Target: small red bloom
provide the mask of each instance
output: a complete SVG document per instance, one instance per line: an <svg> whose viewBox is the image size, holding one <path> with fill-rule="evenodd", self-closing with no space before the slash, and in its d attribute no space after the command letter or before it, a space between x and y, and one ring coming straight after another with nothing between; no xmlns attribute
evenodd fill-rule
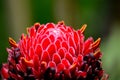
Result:
<svg viewBox="0 0 120 80"><path fill-rule="evenodd" d="M98 80L102 79L103 80L107 80L107 74L103 79L104 71L102 68L101 56L102 56L101 52L99 47L101 39L99 37L95 42L92 37L91 37L86 40L84 40L84 34L83 34L86 27L86 25L83 25L81 29L77 30L65 25L62 21L57 24L51 23L47 23L46 25L37 23L32 26L33 27L27 29L28 33L27 35L22 34L21 38L17 44L12 38L9 38L9 42L11 47L9 50L7 47L8 55L8 62L4 64L1 70L2 77L3 79L12 80Z"/></svg>

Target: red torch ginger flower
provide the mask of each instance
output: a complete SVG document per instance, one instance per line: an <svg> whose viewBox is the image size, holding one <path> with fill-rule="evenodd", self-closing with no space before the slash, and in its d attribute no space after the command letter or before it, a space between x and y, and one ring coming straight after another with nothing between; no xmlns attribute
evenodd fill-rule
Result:
<svg viewBox="0 0 120 80"><path fill-rule="evenodd" d="M101 39L99 37L95 42L92 37L91 37L86 40L84 40L84 34L83 34L86 27L86 25L83 25L81 29L77 30L75 30L69 26L66 26L63 22L59 22L58 24L51 23L43 24L42 25L38 23L34 24L32 27L27 29L28 33L27 35L22 34L21 38L17 44L12 38L9 38L9 41L11 48L7 48L8 53L8 62L3 64L3 66L1 70L2 78L6 80L102 80L107 80L107 76L106 75L103 79L104 74L104 70L102 68L101 56L102 56L101 52L99 47Z"/></svg>

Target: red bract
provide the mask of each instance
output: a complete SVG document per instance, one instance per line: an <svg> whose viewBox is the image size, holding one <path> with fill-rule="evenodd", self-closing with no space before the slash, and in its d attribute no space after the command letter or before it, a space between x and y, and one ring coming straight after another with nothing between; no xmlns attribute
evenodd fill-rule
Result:
<svg viewBox="0 0 120 80"><path fill-rule="evenodd" d="M33 27L27 29L28 33L27 35L22 34L21 38L17 44L12 38L9 38L9 42L11 47L9 50L7 47L8 55L8 62L4 64L1 70L2 77L3 79L14 80L101 80L99 79L105 80L107 79L107 75L103 77L104 73L104 71L102 68L101 56L102 56L101 52L99 47L101 39L99 37L95 42L92 37L91 37L86 40L84 40L84 34L83 34L86 27L86 25L83 25L81 29L77 30L65 25L62 21L57 24L51 23L47 23L46 25L37 23L32 26Z"/></svg>

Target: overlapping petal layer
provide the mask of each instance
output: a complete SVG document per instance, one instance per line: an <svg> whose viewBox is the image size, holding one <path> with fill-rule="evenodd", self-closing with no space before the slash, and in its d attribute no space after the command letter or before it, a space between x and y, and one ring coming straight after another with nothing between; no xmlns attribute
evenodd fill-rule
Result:
<svg viewBox="0 0 120 80"><path fill-rule="evenodd" d="M86 25L83 25L81 29L77 30L75 30L69 26L66 26L63 22L59 22L58 24L51 23L43 24L35 23L32 27L27 29L28 34L26 35L22 34L21 38L17 44L12 38L9 38L9 41L11 48L6 50L9 52L8 57L8 61L5 65L4 63L3 66L1 70L2 76L3 79L18 80L44 80L99 80L101 79L106 80L107 76L106 75L103 79L104 71L102 67L101 57L102 55L99 47L101 39L99 37L95 42L92 37L91 37L86 40L84 40L84 34L83 34L86 27Z"/></svg>

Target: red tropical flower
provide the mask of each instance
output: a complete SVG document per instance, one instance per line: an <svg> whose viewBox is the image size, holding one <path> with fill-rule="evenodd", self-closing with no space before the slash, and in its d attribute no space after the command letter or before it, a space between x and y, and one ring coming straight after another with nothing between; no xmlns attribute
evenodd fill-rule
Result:
<svg viewBox="0 0 120 80"><path fill-rule="evenodd" d="M28 33L27 35L22 34L21 38L17 44L12 38L9 38L9 42L11 47L9 50L7 47L8 55L8 62L4 64L1 70L2 77L3 79L12 80L98 80L102 79L103 80L107 80L107 76L106 75L103 79L104 74L104 70L102 68L101 56L102 56L101 52L99 47L101 39L99 37L95 42L92 37L91 37L86 40L84 40L84 34L83 34L86 27L86 25L83 25L81 29L77 30L75 30L69 26L67 26L62 22L57 23L59 24L49 23L40 25L39 23L34 24L32 27L27 29Z"/></svg>

